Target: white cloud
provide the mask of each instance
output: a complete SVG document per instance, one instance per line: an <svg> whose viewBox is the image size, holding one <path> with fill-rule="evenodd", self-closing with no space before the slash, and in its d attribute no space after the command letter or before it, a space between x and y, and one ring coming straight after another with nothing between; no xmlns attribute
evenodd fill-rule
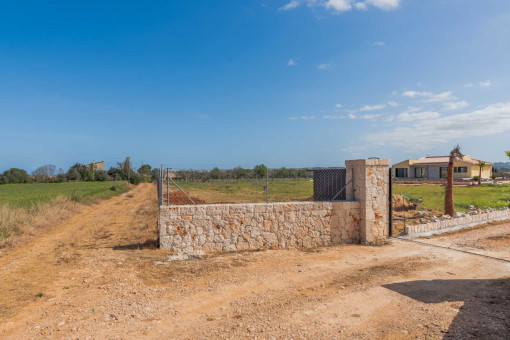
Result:
<svg viewBox="0 0 510 340"><path fill-rule="evenodd" d="M359 111L372 111L384 109L387 106L383 104L378 104L380 105L376 105L370 106L371 105L366 105L359 109Z"/></svg>
<svg viewBox="0 0 510 340"><path fill-rule="evenodd" d="M492 85L490 80L486 80L481 82L480 81L479 86L482 88L490 87Z"/></svg>
<svg viewBox="0 0 510 340"><path fill-rule="evenodd" d="M322 7L328 10L330 10L336 13L340 13L352 10L353 8L359 10L367 10L369 6L370 6L384 10L392 10L397 8L400 6L401 0L365 0L364 2L352 0L292 0L279 8L280 11L285 11L294 9L302 5L306 5L309 7Z"/></svg>
<svg viewBox="0 0 510 340"><path fill-rule="evenodd" d="M362 2L356 2L354 5L355 8L359 10L367 10L368 8L366 4Z"/></svg>
<svg viewBox="0 0 510 340"><path fill-rule="evenodd" d="M374 42L375 47L376 46L380 46L381 47L385 46L385 42L379 41L378 41Z"/></svg>
<svg viewBox="0 0 510 340"><path fill-rule="evenodd" d="M447 110L457 110L462 109L468 106L469 104L468 102L464 101L458 101L456 102L449 102L444 104L444 108Z"/></svg>
<svg viewBox="0 0 510 340"><path fill-rule="evenodd" d="M405 124L383 132L370 134L363 137L363 140L370 142L376 142L381 141L389 144L406 148L409 151L426 150L438 145L457 142L462 139L489 136L510 131L510 103L497 103L481 109L465 113L449 115L445 115L432 119L421 120L412 122L409 125Z"/></svg>
<svg viewBox="0 0 510 340"><path fill-rule="evenodd" d="M316 67L320 70L323 70L329 68L330 66L330 64L326 64L322 63L324 64L320 64Z"/></svg>
<svg viewBox="0 0 510 340"><path fill-rule="evenodd" d="M424 101L429 102L436 102L451 101L456 99L456 97L452 96L452 92L450 91L443 92L438 94L434 94L430 92L410 91L405 91L402 95L411 98L420 97L424 98Z"/></svg>
<svg viewBox="0 0 510 340"><path fill-rule="evenodd" d="M361 119L368 120L372 120L381 116L380 114L365 114L358 117Z"/></svg>
<svg viewBox="0 0 510 340"><path fill-rule="evenodd" d="M324 6L328 9L332 9L335 11L339 12L348 11L352 9L352 0L328 0Z"/></svg>
<svg viewBox="0 0 510 340"><path fill-rule="evenodd" d="M399 105L397 102L393 101L389 101L388 103L387 101L387 105L391 107L395 107Z"/></svg>
<svg viewBox="0 0 510 340"><path fill-rule="evenodd" d="M312 120L316 119L316 116L312 115L313 116L298 116L290 117L290 120Z"/></svg>
<svg viewBox="0 0 510 340"><path fill-rule="evenodd" d="M345 119L348 117L344 116L336 116L330 115L326 115L321 118L331 120Z"/></svg>
<svg viewBox="0 0 510 340"><path fill-rule="evenodd" d="M468 83L463 86L463 87L468 88L474 87L475 86L471 83Z"/></svg>
<svg viewBox="0 0 510 340"><path fill-rule="evenodd" d="M398 8L400 4L401 0L366 0L366 3L383 10L392 10Z"/></svg>
<svg viewBox="0 0 510 340"><path fill-rule="evenodd" d="M337 104L336 103L335 108L341 108L342 106L342 104Z"/></svg>
<svg viewBox="0 0 510 340"><path fill-rule="evenodd" d="M439 117L440 115L439 113L431 111L419 112L412 113L408 111L407 111L400 114L396 117L397 121L402 122L410 122L429 119L434 119Z"/></svg>
<svg viewBox="0 0 510 340"><path fill-rule="evenodd" d="M291 58L290 60L289 58L289 62L288 60L287 66L292 67L290 66L295 66L296 64L296 62Z"/></svg>
<svg viewBox="0 0 510 340"><path fill-rule="evenodd" d="M296 8L300 6L301 5L301 1L297 0L291 0L290 2L279 8L279 10L283 10L284 11Z"/></svg>
<svg viewBox="0 0 510 340"><path fill-rule="evenodd" d="M356 119L357 118L356 115L355 115L351 113L352 114L348 114L348 118L352 119Z"/></svg>

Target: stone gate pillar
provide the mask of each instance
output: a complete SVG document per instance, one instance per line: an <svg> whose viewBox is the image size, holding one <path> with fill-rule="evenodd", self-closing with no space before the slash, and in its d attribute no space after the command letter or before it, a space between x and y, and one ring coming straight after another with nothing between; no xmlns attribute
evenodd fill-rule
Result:
<svg viewBox="0 0 510 340"><path fill-rule="evenodd" d="M390 159L361 159L359 160L349 160L345 162L347 171L346 176L346 184L352 179L352 181L347 187L347 200L359 201L361 208L360 231L360 237L361 243L369 244L374 243L389 236L389 219L390 215L389 206L389 171Z"/></svg>

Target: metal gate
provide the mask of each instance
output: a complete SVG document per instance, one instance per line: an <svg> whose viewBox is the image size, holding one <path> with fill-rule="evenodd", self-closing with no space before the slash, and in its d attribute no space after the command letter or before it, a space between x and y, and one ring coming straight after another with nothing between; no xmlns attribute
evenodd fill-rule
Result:
<svg viewBox="0 0 510 340"><path fill-rule="evenodd" d="M334 200L339 201L346 200L346 168L313 168L313 178L314 201L332 201Z"/></svg>

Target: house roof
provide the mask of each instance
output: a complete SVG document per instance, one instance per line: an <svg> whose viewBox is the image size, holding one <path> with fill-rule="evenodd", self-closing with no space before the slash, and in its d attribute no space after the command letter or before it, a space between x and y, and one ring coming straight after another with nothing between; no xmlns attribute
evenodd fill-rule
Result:
<svg viewBox="0 0 510 340"><path fill-rule="evenodd" d="M423 157L414 161L412 165L418 165L437 164L445 164L449 163L449 156L433 156L431 157ZM458 160L461 161L472 164L477 165L479 161L479 160L471 158L468 154L461 159ZM488 165L493 163L489 162L484 162Z"/></svg>

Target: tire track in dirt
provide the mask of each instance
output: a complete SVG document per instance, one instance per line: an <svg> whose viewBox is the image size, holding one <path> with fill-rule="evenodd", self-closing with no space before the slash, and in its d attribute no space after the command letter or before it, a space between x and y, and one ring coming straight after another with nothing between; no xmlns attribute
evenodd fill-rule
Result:
<svg viewBox="0 0 510 340"><path fill-rule="evenodd" d="M0 260L0 316L0 320L11 317L24 308L35 304L43 297L48 287L66 271L80 266L80 262L92 252L103 246L113 246L117 243L105 240L118 233L117 229L121 227L126 228L132 224L135 210L152 198L155 190L153 184L141 184L128 192L108 200L91 205L82 212L60 223L26 245L5 251Z"/></svg>

